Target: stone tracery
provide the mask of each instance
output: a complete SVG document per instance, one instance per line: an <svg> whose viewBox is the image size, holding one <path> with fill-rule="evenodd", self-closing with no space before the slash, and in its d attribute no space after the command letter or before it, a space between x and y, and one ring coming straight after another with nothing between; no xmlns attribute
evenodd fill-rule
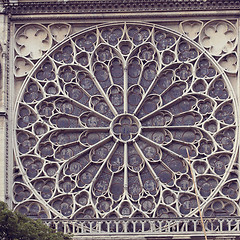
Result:
<svg viewBox="0 0 240 240"><path fill-rule="evenodd" d="M17 161L22 173L26 177L22 180L16 180L15 195L16 208L23 213L33 212L35 217L67 217L71 218L125 216L161 217L190 216L196 214L196 201L188 164L186 148L190 151L202 206L206 206L205 216L215 216L220 208L234 215L238 206L223 197L227 196L234 199L237 193L236 182L230 180L223 186L222 178L226 179L234 160L236 121L235 105L228 81L215 62L191 41L167 29L145 24L114 24L108 26L98 27L83 33L79 33L67 38L41 60L33 72L29 75L21 92L17 106L16 141ZM40 57L40 52L22 51L20 46L24 46L21 36L17 46L20 55L32 59ZM231 61L231 72L235 60L231 56L219 61L225 67L225 61ZM221 188L222 198L211 200L215 191ZM50 44L50 35L42 34L44 40L48 39ZM33 28L26 26L25 35ZM61 35L56 40L66 38ZM207 49L210 45L203 44ZM227 185L232 191L227 191ZM34 195L37 200L32 200Z"/></svg>

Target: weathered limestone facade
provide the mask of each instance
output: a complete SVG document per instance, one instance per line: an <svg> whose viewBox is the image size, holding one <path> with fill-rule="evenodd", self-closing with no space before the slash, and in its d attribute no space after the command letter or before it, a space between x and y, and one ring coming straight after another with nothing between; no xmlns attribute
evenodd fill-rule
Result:
<svg viewBox="0 0 240 240"><path fill-rule="evenodd" d="M44 219L46 223L59 230L74 233L76 239L204 239L197 202L198 198L208 239L240 239L239 149L239 39L240 1L195 0L111 1L46 1L4 0L0 5L0 177L0 200L6 201L11 208L31 217Z"/></svg>
<svg viewBox="0 0 240 240"><path fill-rule="evenodd" d="M7 157L6 152L6 140L7 118L6 111L7 107L6 94L6 84L5 80L7 77L7 68L9 67L6 67L7 63L7 48L8 38L7 34L8 34L7 28L8 24L7 23L8 21L6 15L2 12L4 12L3 4L1 2L0 7L0 30L1 34L0 45L0 86L1 90L0 97L0 123L1 141L0 145L1 151L0 171L1 171L0 176L1 181L0 188L0 198L2 201L6 201L7 186L7 182L6 177L7 177L6 168L6 161L5 161Z"/></svg>

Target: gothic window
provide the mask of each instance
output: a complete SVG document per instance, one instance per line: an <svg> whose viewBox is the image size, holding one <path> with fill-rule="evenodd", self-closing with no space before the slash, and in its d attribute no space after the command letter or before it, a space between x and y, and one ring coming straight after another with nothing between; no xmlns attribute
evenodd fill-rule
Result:
<svg viewBox="0 0 240 240"><path fill-rule="evenodd" d="M19 171L14 180L14 198L15 208L22 213L38 218L63 218L142 217L157 217L166 218L186 216L196 216L198 209L186 151L189 151L200 201L205 216L236 215L238 208L234 202L238 197L238 181L234 180L233 166L236 156L236 104L231 86L226 74L236 72L236 56L234 52L236 45L236 28L228 21L210 22L203 26L198 22L193 26L201 30L186 32L192 25L187 22L180 24L183 31L187 36L157 25L134 23L119 23L103 25L70 35L69 25L65 24L51 25L47 28L37 24L23 26L16 33L15 77L25 79L16 102L15 129L15 151L16 165ZM214 41L219 38L220 33L224 35L217 47ZM218 62L212 57L217 55ZM194 41L198 37L199 43ZM37 43L32 46L31 41Z"/></svg>

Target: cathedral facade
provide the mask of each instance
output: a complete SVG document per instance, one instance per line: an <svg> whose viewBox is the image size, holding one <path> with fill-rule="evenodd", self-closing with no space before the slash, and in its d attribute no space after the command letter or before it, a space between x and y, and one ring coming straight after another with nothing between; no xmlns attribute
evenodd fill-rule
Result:
<svg viewBox="0 0 240 240"><path fill-rule="evenodd" d="M74 239L196 239L227 240L240 239L239 146L239 38L240 1L208 0L128 0L48 1L4 0L0 5L0 152L0 200L7 202L10 208L35 219L39 218L56 230L74 234Z"/></svg>

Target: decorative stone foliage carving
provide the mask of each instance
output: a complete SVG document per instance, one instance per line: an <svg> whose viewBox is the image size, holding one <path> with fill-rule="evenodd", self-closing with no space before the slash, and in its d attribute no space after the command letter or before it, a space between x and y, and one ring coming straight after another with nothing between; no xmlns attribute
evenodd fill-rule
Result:
<svg viewBox="0 0 240 240"><path fill-rule="evenodd" d="M240 6L239 1L214 0L208 1L194 1L190 0L180 1L171 1L171 3L167 0L162 0L160 5L158 0L153 0L149 1L143 0L135 0L134 2L129 0L123 3L122 0L107 1L97 0L93 0L81 2L74 1L60 2L19 2L17 6L14 4L9 3L9 1L3 0L5 1L4 5L6 13L15 15L22 14L39 14L39 9L41 9L41 12L48 13L89 13L104 12L102 13L111 12L140 12L145 11L150 13L155 12L167 12L172 11L178 12L180 11L185 12L186 10L205 11L213 10L214 11L218 10L222 11L231 10L239 10Z"/></svg>
<svg viewBox="0 0 240 240"><path fill-rule="evenodd" d="M52 36L47 29L40 25L27 25L19 29L16 35L16 50L21 57L15 59L24 66L28 63L24 56L30 59L42 58L26 78L16 104L15 129L15 148L17 165L20 171L15 178L14 192L16 208L21 212L38 217L83 218L116 217L159 217L196 216L198 209L188 162L186 148L189 152L202 207L205 216L236 215L239 210L235 202L239 199L237 175L231 170L236 159L237 144L236 129L236 104L230 83L223 71L236 73L236 55L233 51L236 45L236 28L228 21L212 21L205 24L187 21L182 23L181 27L185 34L197 41L199 32L201 47L189 38L169 29L152 24L126 23L107 24L67 36L68 25L49 25ZM25 46L27 38L36 35L41 43L37 51ZM226 37L216 50L212 45L220 32ZM210 54L221 56L218 64ZM49 51L53 39L58 43ZM18 76L22 76L26 73L21 70ZM49 49L48 54L42 54Z"/></svg>

